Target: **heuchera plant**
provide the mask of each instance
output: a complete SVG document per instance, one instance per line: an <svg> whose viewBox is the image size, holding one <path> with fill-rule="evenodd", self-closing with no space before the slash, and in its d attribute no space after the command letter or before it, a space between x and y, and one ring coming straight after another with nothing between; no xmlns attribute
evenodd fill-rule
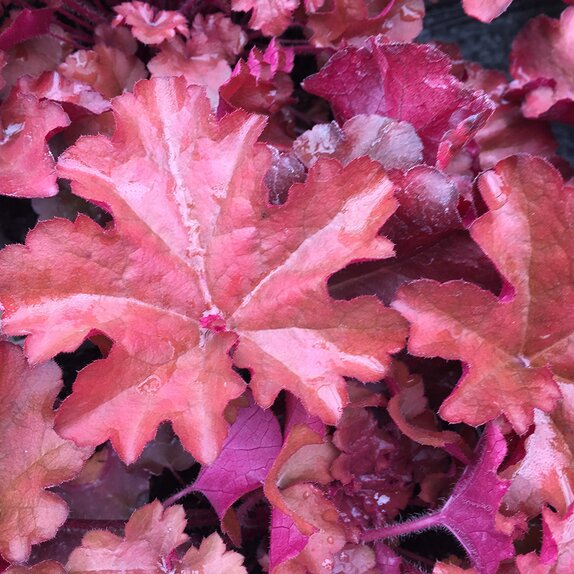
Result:
<svg viewBox="0 0 574 574"><path fill-rule="evenodd" d="M425 17L424 0L170 0L165 2L73 0L46 3L4 0L0 34L0 192L7 215L28 213L1 231L0 272L0 571L15 574L141 573L146 574L567 574L574 570L574 183L548 122L574 123L574 6L565 6L559 19L535 16L514 39L507 75L464 60L455 45L417 42ZM461 0L466 15L489 23L510 7L511 1Z"/></svg>

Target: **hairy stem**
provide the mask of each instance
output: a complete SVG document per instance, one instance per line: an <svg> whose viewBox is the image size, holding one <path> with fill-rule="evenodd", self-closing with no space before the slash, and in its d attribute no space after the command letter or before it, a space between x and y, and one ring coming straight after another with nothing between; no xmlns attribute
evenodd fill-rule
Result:
<svg viewBox="0 0 574 574"><path fill-rule="evenodd" d="M364 542L368 542L401 536L415 532L432 528L440 524L441 517L440 513L434 513L425 516L404 522L395 524L377 529L370 530L363 533L360 539Z"/></svg>
<svg viewBox="0 0 574 574"><path fill-rule="evenodd" d="M166 508L172 505L188 495L195 491L194 482L180 491L174 494L168 498L163 502L163 506Z"/></svg>

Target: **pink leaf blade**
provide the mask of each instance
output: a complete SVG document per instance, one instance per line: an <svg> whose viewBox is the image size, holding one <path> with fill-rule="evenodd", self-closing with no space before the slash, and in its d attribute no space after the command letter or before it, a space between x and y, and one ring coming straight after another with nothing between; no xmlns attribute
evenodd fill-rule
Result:
<svg viewBox="0 0 574 574"><path fill-rule="evenodd" d="M153 6L145 2L134 0L116 5L113 9L118 15L112 24L116 26L125 22L131 29L133 36L144 44L153 45L160 44L164 41L174 38L177 32L187 37L189 33L186 17L177 10L158 10Z"/></svg>
<svg viewBox="0 0 574 574"><path fill-rule="evenodd" d="M59 104L49 101L41 101L34 95L20 92L16 87L0 107L0 124L4 127L1 141L2 151L0 158L0 194L22 198L49 197L56 195L58 191L55 163L46 141L51 135L70 124L70 120ZM36 168L31 172L28 167L33 164Z"/></svg>
<svg viewBox="0 0 574 574"><path fill-rule="evenodd" d="M111 572L116 571L157 572L158 566L176 548L188 539L184 531L186 523L184 510L180 505L164 509L159 501L155 501L134 512L126 524L124 537L122 538L105 530L92 530L85 535L81 545L72 552L66 565L66 569L69 574L80 574L86 572Z"/></svg>
<svg viewBox="0 0 574 574"><path fill-rule="evenodd" d="M235 11L252 11L249 26L254 29L260 30L264 35L271 36L279 36L287 27L291 20L292 14L299 4L299 0L232 0L232 9Z"/></svg>
<svg viewBox="0 0 574 574"><path fill-rule="evenodd" d="M390 257L393 246L377 232L396 207L389 178L377 163L362 157L344 167L329 158L314 164L304 185L292 188L289 200L281 206L270 205L263 181L271 163L270 150L257 142L266 120L239 110L217 120L202 89L188 86L183 78L154 78L113 100L117 128L111 140L103 135L82 137L59 157L59 176L72 180L72 192L109 210L114 223L104 229L84 216L72 223L57 219L42 223L28 235L26 246L10 246L0 256L0 298L4 305L3 332L28 335L25 349L31 361L43 361L62 351L74 351L85 338L102 333L113 343L109 355L80 372L72 394L58 411L58 431L82 445L95 445L110 439L125 463L135 461L162 421L170 420L186 449L205 465L216 459L228 429L222 414L227 403L244 392L245 383L232 369L232 361L253 371L252 389L259 404L267 408L281 389L292 390L314 414L335 422L347 400L344 376L372 382L385 374L391 354L403 348L407 322L397 313L366 297L347 302L331 300L326 287L327 278L351 261ZM289 369L298 348L307 355L307 340L316 345L313 371Z"/></svg>
<svg viewBox="0 0 574 574"><path fill-rule="evenodd" d="M199 548L190 548L184 556L179 565L181 572L199 572L202 574L218 574L221 572L228 574L248 574L247 570L243 565L243 558L239 553L227 550L225 543L217 533L213 533L202 541Z"/></svg>
<svg viewBox="0 0 574 574"><path fill-rule="evenodd" d="M573 60L570 40L574 26L574 8L570 7L562 12L560 19L553 19L543 15L533 18L518 35L514 41L511 56L510 71L515 80L509 85L510 94L523 96L522 111L525 117L561 121L574 124L574 76L571 72Z"/></svg>
<svg viewBox="0 0 574 574"><path fill-rule="evenodd" d="M463 0L463 8L468 15L486 23L490 22L506 11L512 2L512 0Z"/></svg>

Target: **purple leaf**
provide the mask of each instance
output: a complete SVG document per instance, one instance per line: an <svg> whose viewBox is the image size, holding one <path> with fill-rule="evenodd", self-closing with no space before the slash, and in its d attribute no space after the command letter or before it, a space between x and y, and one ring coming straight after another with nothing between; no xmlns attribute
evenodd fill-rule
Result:
<svg viewBox="0 0 574 574"><path fill-rule="evenodd" d="M318 417L309 415L299 399L290 393L286 393L286 412L284 434L286 438L290 431L295 425L302 424L306 425L322 437L324 437L326 433L326 428L323 422Z"/></svg>
<svg viewBox="0 0 574 574"><path fill-rule="evenodd" d="M413 520L368 531L362 537L363 541L375 541L403 535L422 530L435 528L441 526L452 532L463 546L478 574L495 574L502 560L514 557L514 550L511 536L498 530L496 526L496 517L501 500L509 487L510 481L500 479L496 471L506 454L506 442L500 430L493 424L489 424L486 428L477 449L473 463L466 468L445 505L437 512Z"/></svg>
<svg viewBox="0 0 574 574"><path fill-rule="evenodd" d="M510 485L510 481L499 479L496 470L503 460L507 449L505 439L498 427L490 423L487 427L481 440L475 461L467 468L455 487L451 496L439 513L440 523L447 527L458 539L465 549L479 574L495 574L501 561L514 556L512 538L496 529L495 521L500 502Z"/></svg>
<svg viewBox="0 0 574 574"><path fill-rule="evenodd" d="M298 529L291 518L277 509L273 509L272 513L270 547L270 572L272 572L276 566L298 555L305 547L308 541L309 537L302 534Z"/></svg>
<svg viewBox="0 0 574 574"><path fill-rule="evenodd" d="M221 519L229 507L243 495L261 486L281 448L282 436L278 421L270 410L263 410L252 402L248 408L241 409L235 422L232 426L219 456L211 466L202 468L193 489L203 493L209 500Z"/></svg>

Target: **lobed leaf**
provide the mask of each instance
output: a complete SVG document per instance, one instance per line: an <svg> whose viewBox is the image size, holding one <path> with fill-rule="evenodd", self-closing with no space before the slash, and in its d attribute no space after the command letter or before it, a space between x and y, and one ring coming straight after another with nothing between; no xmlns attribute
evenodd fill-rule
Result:
<svg viewBox="0 0 574 574"><path fill-rule="evenodd" d="M571 505L566 514L562 517L552 512L549 508L545 508L542 513L543 527L543 534L542 547L539 555L531 553L517 557L516 563L520 574L566 574L571 571L574 566L574 556L572 550L574 541L573 528L574 505Z"/></svg>
<svg viewBox="0 0 574 574"><path fill-rule="evenodd" d="M571 350L574 327L569 310L574 304L573 281L567 255L572 249L573 236L570 230L572 203L570 188L564 186L560 175L544 160L527 156L516 156L499 162L495 170L484 174L479 183L482 195L490 210L476 221L471 228L472 237L496 265L508 284L502 295L498 297L466 282L455 281L441 285L432 281L416 281L402 288L394 305L412 322L409 350L418 356L438 356L462 360L466 366L465 373L452 393L444 402L440 410L441 417L452 422L463 422L477 426L504 414L519 434L525 433L533 421L535 407L547 413L553 408L560 394L555 377L568 381L574 379L574 358Z"/></svg>
<svg viewBox="0 0 574 574"><path fill-rule="evenodd" d="M175 37L177 33L188 36L189 32L187 21L184 15L178 11L172 10L156 10L154 6L138 0L118 4L113 8L117 15L113 24L116 26L124 23L131 27L132 35L144 44L152 45L160 44L164 41Z"/></svg>
<svg viewBox="0 0 574 574"><path fill-rule="evenodd" d="M541 118L574 123L574 75L571 70L574 57L571 47L571 39L574 28L574 8L570 7L563 11L559 20L542 15L532 19L518 35L513 43L510 66L510 71L515 80L509 88L524 96L522 111L527 118Z"/></svg>
<svg viewBox="0 0 574 574"><path fill-rule="evenodd" d="M176 506L164 509L159 501L155 501L133 512L125 527L125 536L121 538L105 530L92 530L85 535L80 546L73 551L66 565L66 569L69 574L83 574L89 572L113 573L130 572L137 573L158 572L160 565L167 560L171 552L189 538L183 533L186 525L185 515L182 506Z"/></svg>
<svg viewBox="0 0 574 574"><path fill-rule="evenodd" d="M54 416L52 406L62 385L60 370L52 361L36 367L29 367L19 347L2 341L0 347L0 437L0 553L10 561L23 562L28 558L32 545L53 537L68 515L67 505L60 497L46 489L73 478L78 474L89 454L89 450L76 447L73 443L58 436L54 430Z"/></svg>
<svg viewBox="0 0 574 574"><path fill-rule="evenodd" d="M561 515L565 514L572 501L572 493L574 489L574 470L572 463L574 456L574 389L570 383L559 383L562 396L552 414L547 414L535 409L533 433L526 439L524 446L524 455L518 463L505 470L504 476L512 479L510 487L504 498L504 502L510 512L515 513L522 511L531 516L536 516L541 512L545 504L550 504Z"/></svg>
<svg viewBox="0 0 574 574"><path fill-rule="evenodd" d="M347 400L345 376L373 382L386 373L390 354L402 348L406 326L400 315L368 297L336 302L329 297L325 283L330 275L353 260L385 258L392 254L392 246L376 233L395 208L391 184L380 167L369 159L358 159L344 168L334 160L323 160L311 168L306 183L293 186L286 204L270 206L261 182L271 162L267 148L255 143L265 123L261 117L238 111L218 121L211 116L209 103L201 90L187 87L183 78L158 78L138 83L134 92L114 100L117 130L111 140L103 136L83 137L60 157L59 175L71 179L74 193L105 207L113 214L114 226L105 230L81 215L74 224L60 219L41 223L28 237L26 246L10 246L0 257L0 297L6 309L3 332L29 334L25 348L34 363L75 348L95 331L106 334L115 344L107 357L84 368L56 417L59 432L83 445L95 445L110 439L124 462L134 462L163 420L170 420L183 445L203 464L214 461L228 430L222 414L228 402L242 393L246 385L232 369L231 349L235 365L252 370L251 388L256 401L266 409L284 388L301 398L308 411L330 424L337 421Z"/></svg>
<svg viewBox="0 0 574 574"><path fill-rule="evenodd" d="M251 11L251 17L249 21L249 26L254 29L260 30L265 35L270 36L272 35L277 36L284 32L291 20L292 14L299 4L299 0L232 0L231 4L234 11Z"/></svg>

